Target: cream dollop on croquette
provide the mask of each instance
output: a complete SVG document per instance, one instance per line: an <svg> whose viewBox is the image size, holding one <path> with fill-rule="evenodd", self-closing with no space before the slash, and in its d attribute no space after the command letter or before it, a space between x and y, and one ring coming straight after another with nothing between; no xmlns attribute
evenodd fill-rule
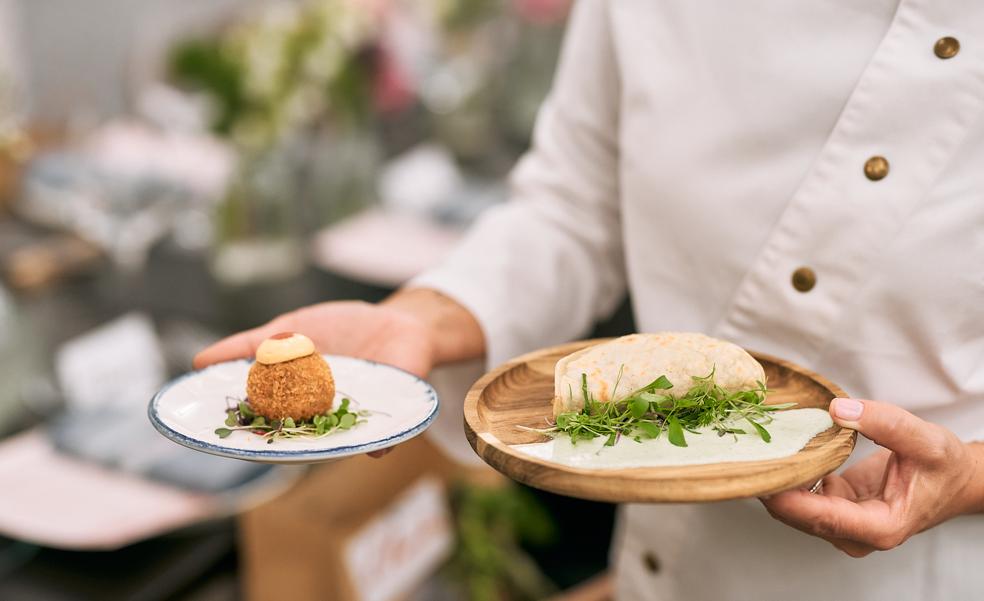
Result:
<svg viewBox="0 0 984 601"><path fill-rule="evenodd" d="M315 347L312 341L302 334L290 332L282 332L263 341L256 350L256 361L268 365L285 362L315 353Z"/></svg>

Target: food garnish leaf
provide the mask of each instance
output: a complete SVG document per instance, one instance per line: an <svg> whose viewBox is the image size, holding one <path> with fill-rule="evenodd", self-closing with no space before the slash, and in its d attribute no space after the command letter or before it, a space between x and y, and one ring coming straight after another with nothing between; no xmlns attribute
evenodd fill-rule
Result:
<svg viewBox="0 0 984 601"><path fill-rule="evenodd" d="M640 422L636 425L636 429L641 432L645 437L650 438L657 438L662 430L657 425L651 422Z"/></svg>
<svg viewBox="0 0 984 601"><path fill-rule="evenodd" d="M667 421L669 443L679 447L684 447L688 446L684 435L683 428L680 422L676 416L670 416Z"/></svg>
<svg viewBox="0 0 984 601"><path fill-rule="evenodd" d="M768 443L771 442L771 436L769 432L763 426L749 418L745 420L752 424L755 429L764 442Z"/></svg>
<svg viewBox="0 0 984 601"><path fill-rule="evenodd" d="M665 375L661 375L661 376L642 389L642 390L646 391L663 390L669 389L673 387L673 385L668 379Z"/></svg>

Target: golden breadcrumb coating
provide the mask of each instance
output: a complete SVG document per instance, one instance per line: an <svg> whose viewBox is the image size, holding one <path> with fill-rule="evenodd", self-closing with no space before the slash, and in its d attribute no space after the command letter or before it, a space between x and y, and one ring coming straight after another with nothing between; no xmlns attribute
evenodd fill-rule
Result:
<svg viewBox="0 0 984 601"><path fill-rule="evenodd" d="M247 381L247 391L249 404L254 412L270 420L290 417L295 420L308 419L317 414L323 414L332 408L335 389L332 373L326 361L318 353L309 355L284 362L267 365L255 361L250 369Z"/></svg>

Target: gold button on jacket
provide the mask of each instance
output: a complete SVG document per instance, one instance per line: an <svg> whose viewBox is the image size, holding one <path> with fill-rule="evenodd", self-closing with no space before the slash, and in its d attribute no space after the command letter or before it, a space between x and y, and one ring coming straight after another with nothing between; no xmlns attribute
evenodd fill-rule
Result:
<svg viewBox="0 0 984 601"><path fill-rule="evenodd" d="M934 52L937 57L941 59L948 59L957 55L960 49L960 43L956 38L948 36L938 39L934 46Z"/></svg>
<svg viewBox="0 0 984 601"><path fill-rule="evenodd" d="M807 292L813 289L817 280L816 274L813 269L806 267L800 267L793 272L791 281L794 288L800 292Z"/></svg>
<svg viewBox="0 0 984 601"><path fill-rule="evenodd" d="M880 180L887 176L889 172L889 163L884 157L878 156L874 156L867 160L864 165L864 174L869 180L876 181Z"/></svg>

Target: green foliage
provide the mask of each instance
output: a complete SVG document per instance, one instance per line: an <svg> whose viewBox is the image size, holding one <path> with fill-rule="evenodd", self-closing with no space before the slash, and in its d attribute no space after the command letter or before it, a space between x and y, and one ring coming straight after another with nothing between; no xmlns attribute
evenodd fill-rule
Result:
<svg viewBox="0 0 984 601"><path fill-rule="evenodd" d="M512 484L495 488L459 484L452 490L451 499L457 534L456 545L451 560L445 569L447 576L462 588L470 601L519 601L543 599L556 591L556 587L544 577L535 563L521 548L519 544L546 545L556 538L556 526L551 516L530 492Z"/></svg>
<svg viewBox="0 0 984 601"><path fill-rule="evenodd" d="M446 7L443 17L443 25L450 30L455 31L466 30L480 25L503 11L503 2L499 0L455 0L446 3Z"/></svg>
<svg viewBox="0 0 984 601"><path fill-rule="evenodd" d="M198 89L208 95L215 104L213 128L219 134L228 135L237 119L249 108L243 87L243 64L224 53L217 42L204 40L190 40L176 47L169 58L169 73L179 84Z"/></svg>

